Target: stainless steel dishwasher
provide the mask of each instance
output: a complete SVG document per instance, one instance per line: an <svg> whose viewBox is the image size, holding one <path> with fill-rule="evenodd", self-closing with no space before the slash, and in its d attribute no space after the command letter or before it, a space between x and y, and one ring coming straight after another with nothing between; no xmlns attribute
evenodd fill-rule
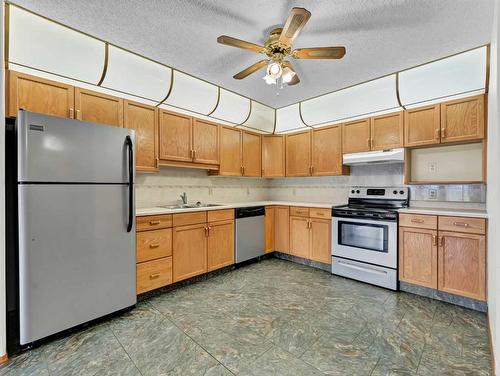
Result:
<svg viewBox="0 0 500 376"><path fill-rule="evenodd" d="M236 252L236 263L239 263L264 255L264 230L265 206L253 206L255 207L236 208L236 234L235 238Z"/></svg>

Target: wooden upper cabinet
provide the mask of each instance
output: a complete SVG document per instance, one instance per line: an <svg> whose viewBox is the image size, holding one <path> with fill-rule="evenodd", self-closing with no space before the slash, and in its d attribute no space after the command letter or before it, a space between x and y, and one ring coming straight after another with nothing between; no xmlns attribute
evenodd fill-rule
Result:
<svg viewBox="0 0 500 376"><path fill-rule="evenodd" d="M79 120L87 121L96 123L121 127L123 126L123 99L116 97L80 88L75 88L75 104L76 118Z"/></svg>
<svg viewBox="0 0 500 376"><path fill-rule="evenodd" d="M331 263L331 220L327 219L322 219L310 218L310 258L313 260L329 264Z"/></svg>
<svg viewBox="0 0 500 376"><path fill-rule="evenodd" d="M159 167L158 162L158 152L157 148L158 136L158 108L126 100L124 100L124 127L135 130L136 160L136 169L139 171L158 171Z"/></svg>
<svg viewBox="0 0 500 376"><path fill-rule="evenodd" d="M17 116L17 111L20 109L51 115L68 118L74 118L74 87L69 85L9 70L7 78L8 82L7 115L13 117Z"/></svg>
<svg viewBox="0 0 500 376"><path fill-rule="evenodd" d="M407 109L404 113L404 126L405 130L404 135L404 146L407 147L429 145L440 143L440 104L428 106L410 109Z"/></svg>
<svg viewBox="0 0 500 376"><path fill-rule="evenodd" d="M399 148L403 147L403 112L392 113L373 117L370 118L370 131L371 135L370 148L372 150L382 150L386 149Z"/></svg>
<svg viewBox="0 0 500 376"><path fill-rule="evenodd" d="M438 269L438 286L439 290L479 300L486 300L486 243L484 235L468 234L440 231L439 236Z"/></svg>
<svg viewBox="0 0 500 376"><path fill-rule="evenodd" d="M257 177L261 176L261 135L245 131L242 131L242 156L243 176Z"/></svg>
<svg viewBox="0 0 500 376"><path fill-rule="evenodd" d="M192 118L189 116L162 110L160 113L159 126L159 145L160 143L159 158L162 160L192 162Z"/></svg>
<svg viewBox="0 0 500 376"><path fill-rule="evenodd" d="M370 118L366 118L368 119L363 119L342 124L342 135L343 153L345 154L370 151L370 142L371 138L370 133Z"/></svg>
<svg viewBox="0 0 500 376"><path fill-rule="evenodd" d="M485 129L484 95L474 97L459 99L441 104L441 143L465 141L480 139L484 138Z"/></svg>
<svg viewBox="0 0 500 376"><path fill-rule="evenodd" d="M274 250L285 253L289 253L289 206L275 206L274 217L275 224L274 239Z"/></svg>
<svg viewBox="0 0 500 376"><path fill-rule="evenodd" d="M311 145L312 163L312 175L318 176L331 175L339 175L343 173L342 160L342 133L340 124L339 125L316 129L312 131Z"/></svg>
<svg viewBox="0 0 500 376"><path fill-rule="evenodd" d="M286 135L286 176L309 176L311 169L311 132L309 131L300 132Z"/></svg>
<svg viewBox="0 0 500 376"><path fill-rule="evenodd" d="M305 217L300 217L290 216L289 224L290 228L290 254L300 257L305 258L310 258L310 243L309 218Z"/></svg>
<svg viewBox="0 0 500 376"><path fill-rule="evenodd" d="M262 136L262 177L285 177L285 137L277 135Z"/></svg>
<svg viewBox="0 0 500 376"><path fill-rule="evenodd" d="M241 130L222 126L220 129L220 163L219 174L229 176L241 176L242 172L242 142L241 138L242 138Z"/></svg>
<svg viewBox="0 0 500 376"><path fill-rule="evenodd" d="M234 264L235 261L234 256L234 220L228 220L224 221L209 223L208 228L207 270L210 271Z"/></svg>
<svg viewBox="0 0 500 376"><path fill-rule="evenodd" d="M193 119L192 141L193 157L193 162L207 164L219 164L219 127L217 124L197 119Z"/></svg>
<svg viewBox="0 0 500 376"><path fill-rule="evenodd" d="M173 281L175 282L207 272L207 262L208 230L207 223L191 225L173 228L173 245L172 249L173 257Z"/></svg>
<svg viewBox="0 0 500 376"><path fill-rule="evenodd" d="M265 247L264 251L267 253L274 251L275 228L275 206L267 206L265 209Z"/></svg>
<svg viewBox="0 0 500 376"><path fill-rule="evenodd" d="M438 264L437 247L437 231L435 230L405 227L399 227L399 279L402 281L430 288L437 289Z"/></svg>

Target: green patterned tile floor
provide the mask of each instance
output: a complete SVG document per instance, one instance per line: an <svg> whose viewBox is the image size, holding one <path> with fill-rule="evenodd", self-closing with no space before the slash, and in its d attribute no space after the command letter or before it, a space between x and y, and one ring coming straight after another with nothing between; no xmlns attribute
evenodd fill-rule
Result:
<svg viewBox="0 0 500 376"><path fill-rule="evenodd" d="M202 375L210 376L231 375L424 375L491 375L486 315L452 305L406 293L397 293L332 275L323 271L277 259L268 259L143 301L133 310L109 321L54 341L13 358L0 368L0 375Z"/></svg>

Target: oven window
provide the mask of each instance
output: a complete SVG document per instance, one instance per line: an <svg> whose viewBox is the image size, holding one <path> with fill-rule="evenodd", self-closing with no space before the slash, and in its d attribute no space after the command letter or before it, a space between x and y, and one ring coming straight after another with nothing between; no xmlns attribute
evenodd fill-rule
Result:
<svg viewBox="0 0 500 376"><path fill-rule="evenodd" d="M365 249L373 251L388 253L388 226L383 224L371 224L340 221L338 223L338 241L340 245L348 246Z"/></svg>

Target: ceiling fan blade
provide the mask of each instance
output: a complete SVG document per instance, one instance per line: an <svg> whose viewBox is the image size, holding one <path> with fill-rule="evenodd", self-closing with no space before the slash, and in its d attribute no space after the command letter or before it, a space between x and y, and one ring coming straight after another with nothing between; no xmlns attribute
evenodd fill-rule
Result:
<svg viewBox="0 0 500 376"><path fill-rule="evenodd" d="M287 83L290 86L298 84L300 81L299 77L296 71L293 67L291 63L287 61L288 62L284 62L282 66L287 67L292 70L295 74L291 80L291 81Z"/></svg>
<svg viewBox="0 0 500 376"><path fill-rule="evenodd" d="M311 16L310 12L304 8L300 8L294 7L290 12L290 14L284 26L279 39L279 43L283 45L288 47L292 45L294 41Z"/></svg>
<svg viewBox="0 0 500 376"><path fill-rule="evenodd" d="M238 73L233 76L234 79L242 79L262 68L268 65L268 60L261 60Z"/></svg>
<svg viewBox="0 0 500 376"><path fill-rule="evenodd" d="M217 42L221 44L224 44L230 46L248 50L258 53L263 53L265 50L264 46L259 45L249 42L228 36L224 35L217 37Z"/></svg>
<svg viewBox="0 0 500 376"><path fill-rule="evenodd" d="M305 48L297 49L292 52L292 56L297 59L340 59L345 55L346 51L345 47L316 47L312 48Z"/></svg>

